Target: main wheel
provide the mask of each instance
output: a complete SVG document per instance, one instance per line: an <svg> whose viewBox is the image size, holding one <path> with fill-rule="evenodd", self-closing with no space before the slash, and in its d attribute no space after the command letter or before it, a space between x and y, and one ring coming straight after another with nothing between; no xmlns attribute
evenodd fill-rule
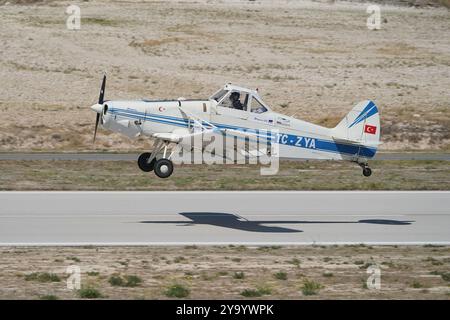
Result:
<svg viewBox="0 0 450 320"><path fill-rule="evenodd" d="M138 166L141 170L145 172L149 172L153 170L156 162L156 158L155 158L149 163L148 164L148 160L151 156L151 153L143 153L139 156L138 161Z"/></svg>
<svg viewBox="0 0 450 320"><path fill-rule="evenodd" d="M369 177L372 173L371 169L368 167L364 167L363 170L363 174L365 177Z"/></svg>
<svg viewBox="0 0 450 320"><path fill-rule="evenodd" d="M156 161L154 168L154 171L157 176L161 178L168 178L173 172L173 165L172 161L163 158Z"/></svg>

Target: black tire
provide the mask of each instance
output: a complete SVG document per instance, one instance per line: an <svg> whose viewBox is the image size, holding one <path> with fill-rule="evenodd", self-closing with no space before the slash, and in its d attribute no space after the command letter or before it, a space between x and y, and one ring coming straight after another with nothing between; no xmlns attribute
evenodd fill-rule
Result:
<svg viewBox="0 0 450 320"><path fill-rule="evenodd" d="M173 172L173 162L167 159L160 159L158 160L157 160L154 167L154 171L157 176L161 178L168 178Z"/></svg>
<svg viewBox="0 0 450 320"><path fill-rule="evenodd" d="M148 159L151 157L151 153L143 153L139 156L138 161L138 166L141 170L145 172L149 172L153 170L156 162L156 158L151 161L151 163L147 163Z"/></svg>
<svg viewBox="0 0 450 320"><path fill-rule="evenodd" d="M372 172L370 168L369 167L365 167L364 169L363 167L363 174L366 178L367 177L371 176Z"/></svg>

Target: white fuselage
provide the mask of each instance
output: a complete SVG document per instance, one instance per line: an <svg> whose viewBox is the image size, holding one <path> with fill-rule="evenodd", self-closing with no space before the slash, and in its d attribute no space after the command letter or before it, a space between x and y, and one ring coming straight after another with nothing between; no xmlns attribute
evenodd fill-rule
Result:
<svg viewBox="0 0 450 320"><path fill-rule="evenodd" d="M208 100L163 100L119 101L105 101L106 108L103 113L103 127L110 130L124 134L131 138L143 135L151 137L159 133L168 133L180 131L180 129L189 130L193 125L192 118L188 116L181 110L186 110L191 114L210 123L220 129L230 129L234 131L244 131L249 129L262 130L278 130L275 140L279 147L279 155L282 158L315 159L354 160L371 158L377 152L375 148L360 146L349 143L335 141L332 136L331 129L320 126L274 112L269 110L263 113L257 113L218 106L214 99Z"/></svg>

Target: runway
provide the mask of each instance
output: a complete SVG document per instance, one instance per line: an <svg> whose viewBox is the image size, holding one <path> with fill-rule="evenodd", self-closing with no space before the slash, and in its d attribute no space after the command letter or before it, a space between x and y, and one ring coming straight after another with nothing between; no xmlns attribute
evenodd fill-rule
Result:
<svg viewBox="0 0 450 320"><path fill-rule="evenodd" d="M316 244L450 244L450 192L365 192L361 191L291 192L278 191L258 192L231 192L0 192L0 245L172 245L198 244L293 245Z"/></svg>
<svg viewBox="0 0 450 320"><path fill-rule="evenodd" d="M139 154L135 153L0 153L0 160L29 161L33 160L50 161L64 161L71 160L94 161L134 161L138 158ZM429 160L450 161L450 153L413 153L409 152L399 153L385 153L381 152L376 154L374 160Z"/></svg>

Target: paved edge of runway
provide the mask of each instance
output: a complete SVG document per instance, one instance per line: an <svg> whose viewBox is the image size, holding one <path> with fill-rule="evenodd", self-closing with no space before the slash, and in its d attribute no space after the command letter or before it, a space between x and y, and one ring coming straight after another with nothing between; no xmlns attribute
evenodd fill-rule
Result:
<svg viewBox="0 0 450 320"><path fill-rule="evenodd" d="M0 152L0 161L4 160L17 161L71 161L69 160L78 161L135 161L139 155L138 153L95 153L91 152L81 153L14 153ZM450 161L450 153L442 152L433 153L427 152L423 153L419 152L379 152L373 160L425 160L446 161ZM285 160L300 161L297 159L287 159Z"/></svg>

